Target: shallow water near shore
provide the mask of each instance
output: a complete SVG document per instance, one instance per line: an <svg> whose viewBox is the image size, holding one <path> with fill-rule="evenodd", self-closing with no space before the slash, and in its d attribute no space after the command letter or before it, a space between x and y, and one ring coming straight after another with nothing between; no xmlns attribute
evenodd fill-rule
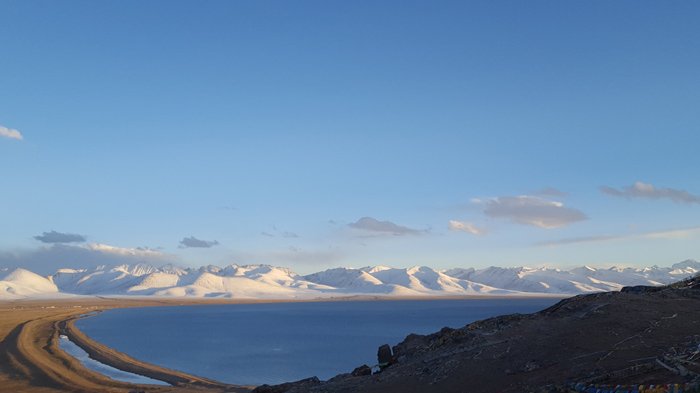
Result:
<svg viewBox="0 0 700 393"><path fill-rule="evenodd" d="M362 364L375 365L378 346L386 343L395 345L411 333L425 334L432 333L446 326L456 328L477 320L505 314L536 312L555 303L560 299L548 298L366 301L219 305L115 309L77 321L77 327L94 339L140 360L228 383L253 385L279 383L314 376L324 379L352 370Z"/></svg>
<svg viewBox="0 0 700 393"><path fill-rule="evenodd" d="M89 357L89 354L65 336L60 336L59 345L61 349L73 357L79 360L83 365L89 369L100 373L112 379L119 381L131 383L161 385L168 385L168 383L136 374L126 372L101 363Z"/></svg>

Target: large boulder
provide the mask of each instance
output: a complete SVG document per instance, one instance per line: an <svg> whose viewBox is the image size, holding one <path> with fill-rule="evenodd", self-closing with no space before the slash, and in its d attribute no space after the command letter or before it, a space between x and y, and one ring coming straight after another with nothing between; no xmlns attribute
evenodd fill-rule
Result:
<svg viewBox="0 0 700 393"><path fill-rule="evenodd" d="M387 343L378 348L378 352L377 354L378 360L378 364L380 368L384 368L390 365L393 361L393 356L391 347Z"/></svg>

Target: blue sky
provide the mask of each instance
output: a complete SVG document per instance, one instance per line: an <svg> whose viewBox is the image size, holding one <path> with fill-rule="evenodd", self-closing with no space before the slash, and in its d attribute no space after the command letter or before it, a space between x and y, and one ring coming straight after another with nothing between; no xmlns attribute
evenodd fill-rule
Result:
<svg viewBox="0 0 700 393"><path fill-rule="evenodd" d="M327 1L149 1L92 2L4 1L0 6L0 88L0 192L0 265L20 265L48 270L64 265L143 260L184 264L270 263L308 272L334 266L394 265L467 266L667 265L685 258L700 258L700 184L698 154L700 143L700 49L699 4L694 2L607 1L357 2Z"/></svg>

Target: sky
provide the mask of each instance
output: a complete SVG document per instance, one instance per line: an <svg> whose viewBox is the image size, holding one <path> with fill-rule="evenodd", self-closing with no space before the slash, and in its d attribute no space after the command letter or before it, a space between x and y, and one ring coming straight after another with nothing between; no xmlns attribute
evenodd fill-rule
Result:
<svg viewBox="0 0 700 393"><path fill-rule="evenodd" d="M689 258L700 258L700 110L700 3L689 1L258 1L65 1L3 0L0 4L0 168L0 266L21 266L47 273L57 268L143 262L189 266L267 263L306 273L333 267L428 265L434 268L504 266L665 266Z"/></svg>

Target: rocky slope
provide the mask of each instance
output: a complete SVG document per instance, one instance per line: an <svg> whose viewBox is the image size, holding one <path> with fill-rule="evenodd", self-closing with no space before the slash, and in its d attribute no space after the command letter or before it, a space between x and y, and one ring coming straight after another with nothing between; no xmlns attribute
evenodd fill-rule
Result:
<svg viewBox="0 0 700 393"><path fill-rule="evenodd" d="M282 387L260 387L258 392L318 393L383 392L421 393L570 392L572 386L592 384L623 385L686 383L700 382L700 300L700 276L665 287L629 287L619 292L609 292L574 296L538 313L527 315L509 315L476 322L459 329L444 329L428 336L410 335L393 349L392 364L379 373L371 375L359 368L352 374L340 375L326 382L307 380L298 387L293 384Z"/></svg>

